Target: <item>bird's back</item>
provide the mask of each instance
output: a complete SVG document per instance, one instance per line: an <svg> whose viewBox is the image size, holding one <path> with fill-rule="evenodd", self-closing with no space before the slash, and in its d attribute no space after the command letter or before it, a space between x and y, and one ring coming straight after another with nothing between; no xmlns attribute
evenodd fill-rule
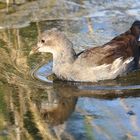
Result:
<svg viewBox="0 0 140 140"><path fill-rule="evenodd" d="M134 57L135 64L136 66L138 65L139 55L139 45L138 47L139 42L138 41L140 33L140 21L135 21L132 25L130 29L126 32L114 38L110 41L102 46L91 48L84 51L77 56L77 62L80 62L82 65L87 66L98 66L104 64L109 64L113 63L116 59L121 57L124 60L128 59L130 57Z"/></svg>

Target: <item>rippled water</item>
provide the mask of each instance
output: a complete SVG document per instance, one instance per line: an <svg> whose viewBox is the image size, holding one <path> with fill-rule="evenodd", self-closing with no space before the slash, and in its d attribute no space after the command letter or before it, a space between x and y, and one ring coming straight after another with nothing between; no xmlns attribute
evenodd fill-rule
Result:
<svg viewBox="0 0 140 140"><path fill-rule="evenodd" d="M60 1L52 0L48 1L42 0L32 0L28 2L24 0L17 1L6 4L4 0L0 0L0 70L0 139L5 140L43 140L53 139L70 140L140 140L140 134L140 71L136 71L114 80L102 81L95 83L85 83L69 82L57 80L52 73L52 58L51 54L35 54L30 57L29 53L32 47L36 45L38 35L43 31L55 27L64 32L74 44L75 52L79 52L87 48L103 44L115 36L127 30L135 19L140 19L140 0L126 0L122 1L108 0L95 1L89 0L73 0L69 1L59 0Z"/></svg>

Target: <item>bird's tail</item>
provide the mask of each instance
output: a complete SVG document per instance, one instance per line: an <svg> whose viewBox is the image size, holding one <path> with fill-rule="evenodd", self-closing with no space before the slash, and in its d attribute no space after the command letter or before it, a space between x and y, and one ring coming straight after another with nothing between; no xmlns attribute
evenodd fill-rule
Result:
<svg viewBox="0 0 140 140"><path fill-rule="evenodd" d="M133 34L136 38L138 41L140 37L140 21L136 20L138 21L135 21L132 25L130 29L132 35Z"/></svg>

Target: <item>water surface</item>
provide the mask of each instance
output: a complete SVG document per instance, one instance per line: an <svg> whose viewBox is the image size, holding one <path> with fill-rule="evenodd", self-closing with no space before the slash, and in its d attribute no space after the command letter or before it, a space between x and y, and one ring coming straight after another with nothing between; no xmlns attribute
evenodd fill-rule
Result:
<svg viewBox="0 0 140 140"><path fill-rule="evenodd" d="M55 139L70 140L139 140L140 136L140 72L139 70L114 80L101 81L96 83L81 83L56 80L52 73L52 54L35 54L30 57L29 53L32 47L36 45L38 37L42 31L50 29L55 27L64 32L74 44L74 49L79 52L87 48L103 44L115 36L127 30L131 25L133 21L140 18L140 0L126 0L122 1L108 0L95 1L87 0L69 0L71 1L61 0L58 1L54 0L33 0L27 1L23 0L15 1L8 1L11 2L6 4L4 0L0 0L0 86L0 139L5 140L31 140L51 140Z"/></svg>

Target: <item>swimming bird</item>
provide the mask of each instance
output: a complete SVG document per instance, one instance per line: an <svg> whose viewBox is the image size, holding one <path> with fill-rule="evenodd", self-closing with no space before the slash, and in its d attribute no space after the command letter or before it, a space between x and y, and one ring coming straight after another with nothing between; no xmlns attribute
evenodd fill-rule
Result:
<svg viewBox="0 0 140 140"><path fill-rule="evenodd" d="M55 29L50 29L52 30L45 31L41 34L39 42L37 43L37 47L32 50L31 53L36 52L47 52L52 53L53 57L53 71L58 78L70 81L91 82L96 82L101 80L114 79L119 76L123 75L129 72L138 68L139 59L140 53L139 43L140 33L140 21L135 21L132 25L128 31L117 36L107 43L101 46L90 48L83 51L77 54L73 48L73 45L71 41L67 38L65 34Z"/></svg>

